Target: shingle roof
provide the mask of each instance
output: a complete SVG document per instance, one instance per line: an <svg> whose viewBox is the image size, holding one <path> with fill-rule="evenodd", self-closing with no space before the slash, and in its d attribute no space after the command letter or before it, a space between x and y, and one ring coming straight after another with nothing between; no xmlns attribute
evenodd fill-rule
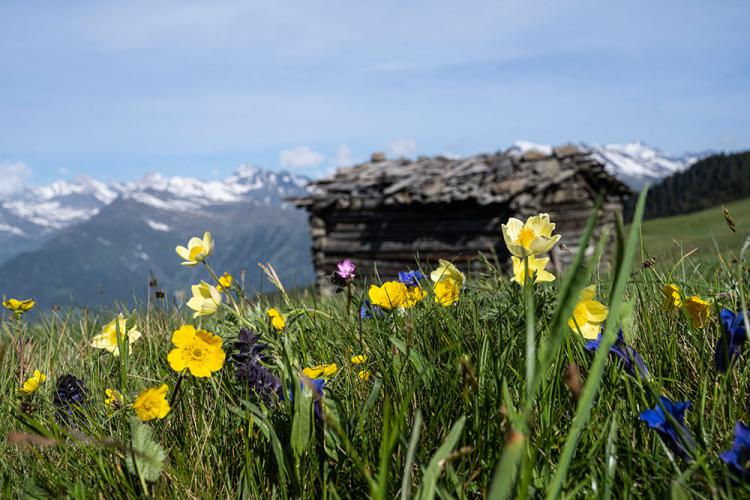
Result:
<svg viewBox="0 0 750 500"><path fill-rule="evenodd" d="M524 193L534 197L578 174L583 174L596 191L605 191L612 195L623 196L630 194L629 188L605 171L604 166L591 156L590 152L571 145L565 145L553 149L551 155L531 150L521 155L505 151L494 154L482 154L459 159L442 156L389 160L381 154L374 154L370 162L339 169L334 176L316 181L310 185L313 194L291 200L298 206L315 210L329 208L372 208L382 206L447 203L469 200L482 204L501 203L512 203L515 198Z"/></svg>

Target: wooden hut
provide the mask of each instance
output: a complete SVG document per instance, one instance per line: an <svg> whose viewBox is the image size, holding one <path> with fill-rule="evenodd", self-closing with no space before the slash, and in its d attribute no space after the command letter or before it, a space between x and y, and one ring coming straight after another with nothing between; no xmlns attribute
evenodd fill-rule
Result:
<svg viewBox="0 0 750 500"><path fill-rule="evenodd" d="M349 257L357 264L360 276L373 275L376 270L381 278L393 279L399 271L416 268L417 263L434 263L441 258L450 260L465 269L477 265L478 252L494 253L507 262L508 256L499 226L513 215L522 219L541 212L549 213L565 246L574 252L591 209L599 192L606 196L600 225L612 224L616 210L621 210L624 198L631 193L626 186L605 171L604 166L584 151L570 145L553 148L551 155L536 151L514 154L509 151L457 159L442 156L389 160L381 153L373 154L370 162L337 170L334 176L313 182L311 195L291 200L309 212L317 284L323 293L329 288L327 277L342 259ZM557 267L566 260L566 252L557 248L552 256Z"/></svg>

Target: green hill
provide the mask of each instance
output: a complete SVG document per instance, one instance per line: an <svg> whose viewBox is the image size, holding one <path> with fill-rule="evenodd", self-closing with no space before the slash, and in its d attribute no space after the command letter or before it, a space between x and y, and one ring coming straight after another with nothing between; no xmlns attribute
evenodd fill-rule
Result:
<svg viewBox="0 0 750 500"><path fill-rule="evenodd" d="M679 258L680 253L686 253L696 248L699 255L715 254L717 248L723 253L727 251L739 251L744 241L750 234L750 197L725 205L736 223L736 233L730 230L723 214L723 206L719 205L689 214L659 218L644 221L642 228L643 243L648 256Z"/></svg>

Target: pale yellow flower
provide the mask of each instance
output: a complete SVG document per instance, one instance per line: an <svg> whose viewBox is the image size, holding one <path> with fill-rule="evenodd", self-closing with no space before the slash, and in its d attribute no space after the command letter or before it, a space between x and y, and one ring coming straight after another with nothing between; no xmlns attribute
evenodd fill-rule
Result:
<svg viewBox="0 0 750 500"><path fill-rule="evenodd" d="M134 325L129 331L126 328L127 321L121 312L117 317L103 327L100 333L92 339L91 346L95 348L107 350L115 356L119 356L118 334L119 332L119 344L128 344L128 352L132 353L132 344L138 340L142 335Z"/></svg>
<svg viewBox="0 0 750 500"><path fill-rule="evenodd" d="M407 287L403 283L396 281L387 281L381 286L371 285L368 294L370 300L373 305L386 309L391 309L404 306L407 301L408 295Z"/></svg>
<svg viewBox="0 0 750 500"><path fill-rule="evenodd" d="M596 339L601 331L602 325L607 318L609 310L606 306L594 299L596 292L596 285L590 285L582 290L580 296L579 301L574 310L573 315L568 322L569 327L575 332L580 332L583 337L590 340Z"/></svg>
<svg viewBox="0 0 750 500"><path fill-rule="evenodd" d="M194 311L193 317L205 316L213 314L217 311L222 301L222 295L215 287L202 280L199 285L193 285L191 289L193 296L186 305Z"/></svg>
<svg viewBox="0 0 750 500"><path fill-rule="evenodd" d="M545 270L546 267L550 259L548 257L540 258L536 258L533 256L528 256L528 267L531 274L534 277L533 284L544 282L550 282L555 280L555 276L551 273ZM511 256L514 276L511 281L523 285L525 281L526 264L525 264L523 259L515 256Z"/></svg>
<svg viewBox="0 0 750 500"><path fill-rule="evenodd" d="M458 284L452 279L444 279L437 282L434 287L435 302L436 302L444 307L450 306L458 302L460 298L460 289Z"/></svg>
<svg viewBox="0 0 750 500"><path fill-rule="evenodd" d="M465 280L464 274L452 263L446 260L440 259L438 268L435 269L430 275L431 280L436 283L446 280L452 280L460 289L463 285Z"/></svg>
<svg viewBox="0 0 750 500"><path fill-rule="evenodd" d="M501 226L504 239L507 247L510 253L518 257L524 257L530 255L540 255L549 252L552 248L560 239L560 235L551 235L555 228L555 224L550 222L549 214L540 214L535 216L530 217L525 223L516 218L510 218L507 223Z"/></svg>
<svg viewBox="0 0 750 500"><path fill-rule="evenodd" d="M710 315L710 310L711 304L698 296L691 296L685 300L685 308L691 321L693 327L698 328L702 328L705 326Z"/></svg>
<svg viewBox="0 0 750 500"><path fill-rule="evenodd" d="M205 260L213 251L214 243L210 232L206 231L203 236L203 238L193 237L188 241L187 247L181 246L177 246L175 249L176 253L183 259L182 265L188 266L192 267Z"/></svg>
<svg viewBox="0 0 750 500"><path fill-rule="evenodd" d="M26 380L23 384L20 390L27 394L31 394L35 392L39 387L42 383L46 381L46 376L38 370L34 370L33 375Z"/></svg>
<svg viewBox="0 0 750 500"><path fill-rule="evenodd" d="M329 364L317 365L312 367L308 367L303 369L302 374L306 377L310 379L323 378L328 378L335 374L338 370L337 364L333 363Z"/></svg>

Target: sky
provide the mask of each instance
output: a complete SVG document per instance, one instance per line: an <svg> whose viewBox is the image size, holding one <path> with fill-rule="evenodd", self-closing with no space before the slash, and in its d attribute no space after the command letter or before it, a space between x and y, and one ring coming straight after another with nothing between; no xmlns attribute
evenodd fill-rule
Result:
<svg viewBox="0 0 750 500"><path fill-rule="evenodd" d="M374 150L395 156L446 154L463 155L502 150L518 139L551 144L579 141L607 144L640 140L674 154L708 149L730 151L750 148L750 54L747 37L748 1L487 1L236 1L20 2L0 0L0 171L2 191L84 174L102 180L132 180L152 171L210 179L229 175L239 164L248 163L315 176L367 159Z"/></svg>

